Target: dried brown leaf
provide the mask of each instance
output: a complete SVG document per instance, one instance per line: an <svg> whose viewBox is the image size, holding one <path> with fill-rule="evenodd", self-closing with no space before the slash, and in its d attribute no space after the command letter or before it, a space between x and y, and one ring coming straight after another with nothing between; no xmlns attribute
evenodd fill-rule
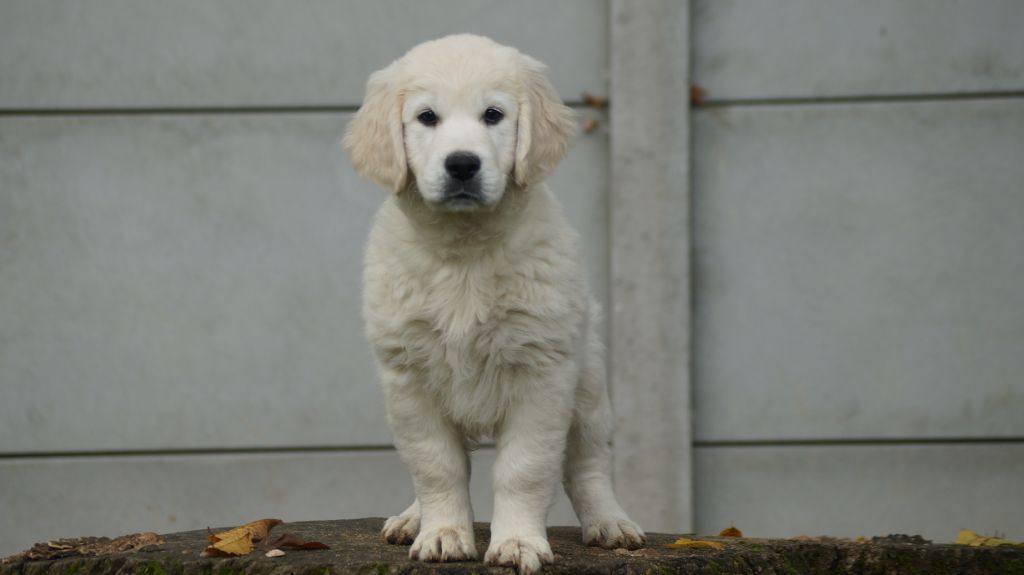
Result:
<svg viewBox="0 0 1024 575"><path fill-rule="evenodd" d="M585 92L582 95L583 103L588 106L596 108L605 108L608 106L608 102L607 98L589 93Z"/></svg>
<svg viewBox="0 0 1024 575"><path fill-rule="evenodd" d="M273 527L282 523L282 520L274 518L266 518L251 522L230 530L216 534L210 534L210 538L211 542L224 539L233 539L237 537L237 533L242 532L250 533L252 542L258 542L266 538Z"/></svg>
<svg viewBox="0 0 1024 575"><path fill-rule="evenodd" d="M285 548L306 550L329 549L329 547L321 542L313 541L308 542L291 533L285 533L272 539L265 541L261 546L265 548Z"/></svg>
<svg viewBox="0 0 1024 575"><path fill-rule="evenodd" d="M200 557L233 557L236 556L223 550L218 549L211 545L204 549L200 553Z"/></svg>
<svg viewBox="0 0 1024 575"><path fill-rule="evenodd" d="M707 91L701 86L697 84L690 84L690 104L695 107L700 107L704 105L707 95Z"/></svg>

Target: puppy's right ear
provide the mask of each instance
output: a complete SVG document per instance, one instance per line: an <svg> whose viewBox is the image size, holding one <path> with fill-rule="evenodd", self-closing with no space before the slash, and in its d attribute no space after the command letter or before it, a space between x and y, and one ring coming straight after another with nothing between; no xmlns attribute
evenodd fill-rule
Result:
<svg viewBox="0 0 1024 575"><path fill-rule="evenodd" d="M382 187L397 193L406 187L408 180L408 170L404 146L404 132L401 117L401 104L394 80L396 64L393 64L372 74L368 81L364 102L350 123L343 140L343 145L350 153L354 167L359 175L373 181Z"/></svg>

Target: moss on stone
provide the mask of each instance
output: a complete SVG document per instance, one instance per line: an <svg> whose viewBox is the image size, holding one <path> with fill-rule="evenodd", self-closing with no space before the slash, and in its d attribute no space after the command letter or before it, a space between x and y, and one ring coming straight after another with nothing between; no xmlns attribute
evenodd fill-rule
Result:
<svg viewBox="0 0 1024 575"><path fill-rule="evenodd" d="M168 572L161 561L154 559L135 565L132 571L135 575L168 575Z"/></svg>

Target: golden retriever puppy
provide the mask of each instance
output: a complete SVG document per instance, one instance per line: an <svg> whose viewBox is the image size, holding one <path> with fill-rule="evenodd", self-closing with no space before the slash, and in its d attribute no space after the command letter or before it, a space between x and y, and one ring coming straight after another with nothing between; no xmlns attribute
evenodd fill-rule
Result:
<svg viewBox="0 0 1024 575"><path fill-rule="evenodd" d="M645 535L616 502L609 477L611 417L595 306L584 281L574 233L543 180L565 154L573 126L572 111L561 102L538 61L481 36L456 35L425 43L370 77L365 99L343 139L357 172L391 192L376 217L365 254L364 313L367 335L377 362L389 420L398 451L412 474L417 498L409 508L386 522L382 535L391 543L412 543L410 557L425 561L457 561L477 558L468 485L470 472L467 451L478 437L494 436L498 452L493 471L494 510L485 561L532 573L553 559L545 528L546 515L560 476L581 523L584 542L609 548L642 546Z"/></svg>

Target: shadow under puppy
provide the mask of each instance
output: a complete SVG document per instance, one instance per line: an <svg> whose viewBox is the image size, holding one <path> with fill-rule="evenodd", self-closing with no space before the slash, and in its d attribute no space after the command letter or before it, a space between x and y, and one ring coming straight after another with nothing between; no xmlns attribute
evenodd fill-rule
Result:
<svg viewBox="0 0 1024 575"><path fill-rule="evenodd" d="M480 436L494 436L498 454L493 468L494 508L486 563L518 567L520 574L532 573L553 559L545 528L546 514L560 475L581 524L584 542L595 546L638 548L645 535L616 502L610 480L611 415L597 323L599 311L586 285L576 247L577 237L543 180L565 154L574 125L571 110L562 103L538 61L481 36L455 35L422 44L369 78L364 102L343 139L358 173L392 192L375 217L365 256L364 313L367 335L376 359L397 449L414 479L416 499L408 509L387 521L382 534L390 543L412 543L410 557L428 562L476 559L470 499L468 446Z"/></svg>

